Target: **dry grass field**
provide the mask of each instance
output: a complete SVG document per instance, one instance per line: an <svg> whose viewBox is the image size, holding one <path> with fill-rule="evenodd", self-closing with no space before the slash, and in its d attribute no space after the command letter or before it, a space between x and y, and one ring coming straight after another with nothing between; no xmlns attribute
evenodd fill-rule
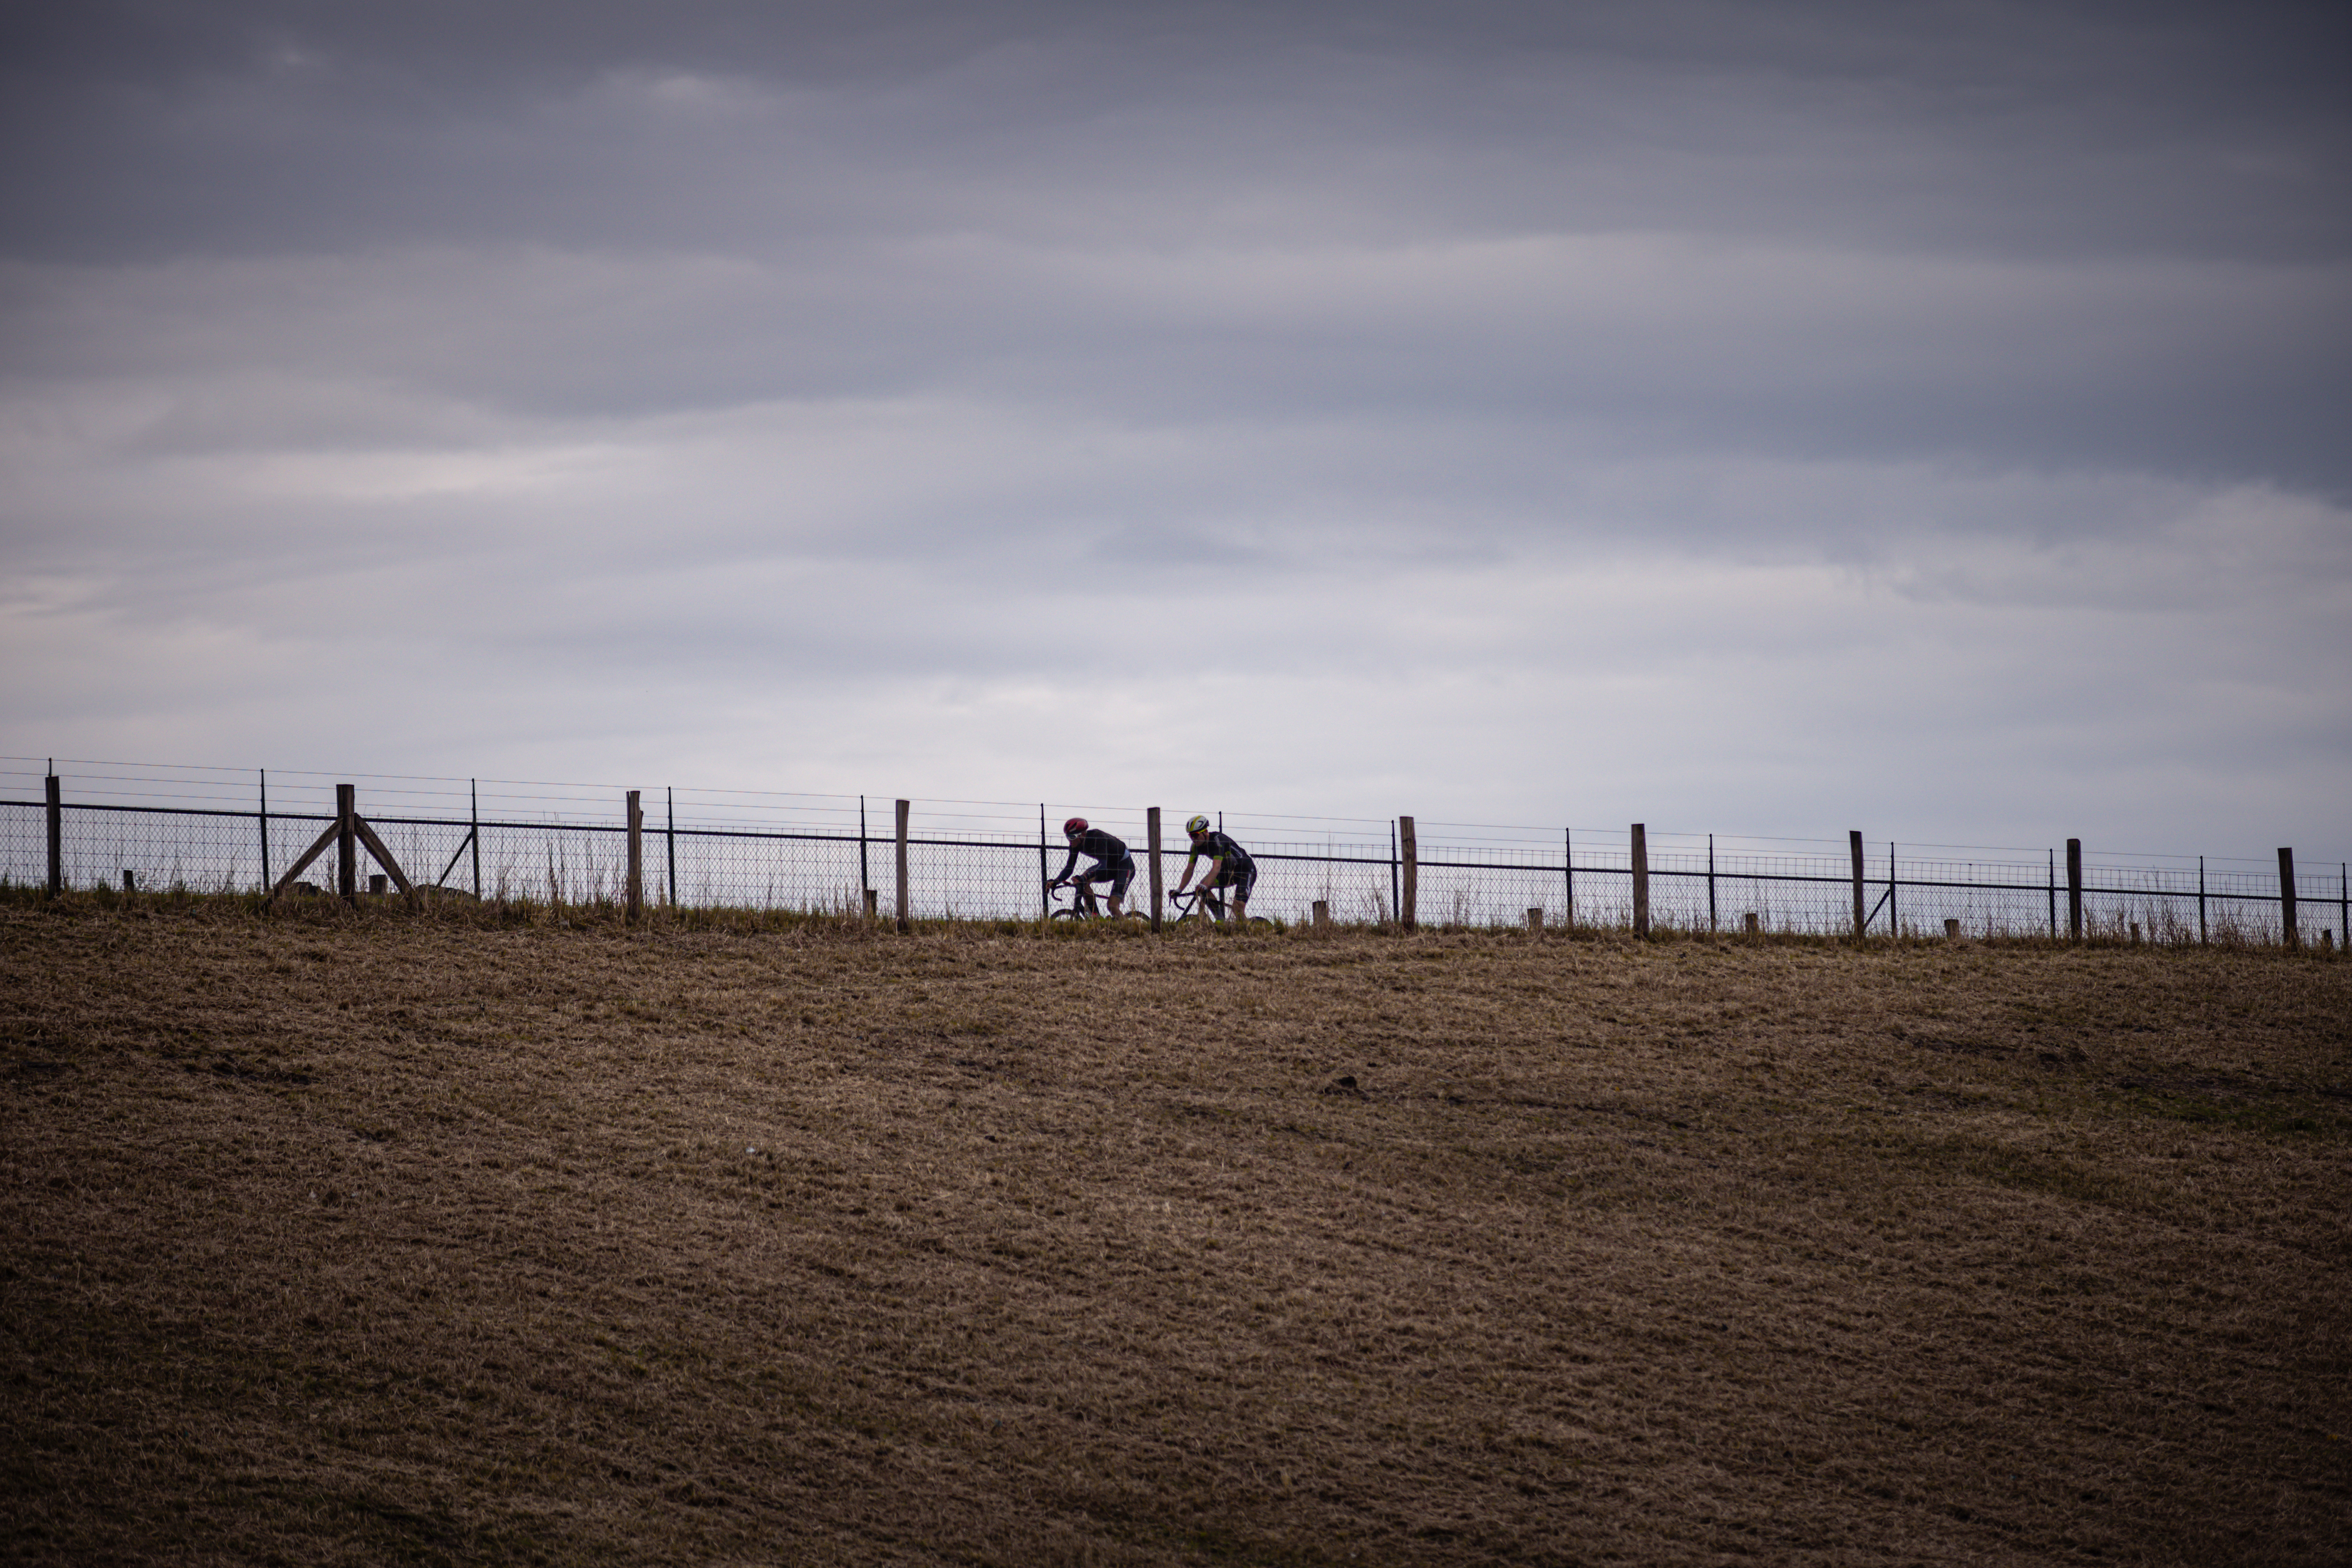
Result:
<svg viewBox="0 0 2352 1568"><path fill-rule="evenodd" d="M815 921L678 924L308 909L264 919L230 901L0 904L0 1553L27 1563L2347 1563L2352 1548L2352 965L2273 952L1591 939L1475 932L1184 939L960 928L900 938Z"/></svg>

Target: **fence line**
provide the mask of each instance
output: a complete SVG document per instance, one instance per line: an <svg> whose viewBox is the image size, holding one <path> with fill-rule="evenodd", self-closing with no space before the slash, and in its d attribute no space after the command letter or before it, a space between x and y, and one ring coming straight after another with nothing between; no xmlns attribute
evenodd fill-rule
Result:
<svg viewBox="0 0 2352 1568"><path fill-rule="evenodd" d="M1261 873L1252 911L1302 924L1317 901L1342 922L1628 928L1745 931L1923 935L2084 937L2334 946L2352 923L2352 869L2179 856L2088 857L2070 839L2063 876L2057 848L1931 855L1902 847L1645 831L1413 823L1401 840L1395 822L1231 814L1216 818L1249 847ZM205 891L258 891L337 820L329 775L71 763L69 778L0 758L0 885L183 887ZM629 837L622 788L543 783L384 777L361 784L365 817L413 881L487 899L623 903L628 896ZM671 789L644 810L646 902L862 913L900 837L866 797ZM1050 806L970 801L912 802L906 837L907 913L912 918L1034 919L1046 911L1043 883L1063 857ZM1079 807L1147 857L1142 807ZM1181 845L1161 854L1163 878L1187 853Z"/></svg>

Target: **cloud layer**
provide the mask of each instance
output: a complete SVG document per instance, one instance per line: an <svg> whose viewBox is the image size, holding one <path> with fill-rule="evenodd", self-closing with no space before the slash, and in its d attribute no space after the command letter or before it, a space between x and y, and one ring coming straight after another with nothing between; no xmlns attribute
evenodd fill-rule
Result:
<svg viewBox="0 0 2352 1568"><path fill-rule="evenodd" d="M1242 809L1816 832L2035 844L2074 833L2153 848L2344 850L2352 611L2352 278L2344 28L2328 10L1975 6L1382 9L1180 7L1140 21L1083 9L683 7L548 10L250 5L16 15L0 101L0 695L14 751L955 795L1216 802Z"/></svg>

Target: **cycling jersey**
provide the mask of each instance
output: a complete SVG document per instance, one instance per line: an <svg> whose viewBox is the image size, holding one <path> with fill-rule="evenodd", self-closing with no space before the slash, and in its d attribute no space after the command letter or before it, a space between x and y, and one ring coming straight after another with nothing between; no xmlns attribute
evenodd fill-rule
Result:
<svg viewBox="0 0 2352 1568"><path fill-rule="evenodd" d="M1081 854L1091 857L1109 868L1129 857L1129 851L1124 841L1103 830L1091 827L1070 840L1069 854L1063 868L1053 880L1067 881Z"/></svg>
<svg viewBox="0 0 2352 1568"><path fill-rule="evenodd" d="M1210 831L1194 839L1185 865L1183 879L1190 879L1196 862L1203 858L1221 862L1219 882L1231 883L1246 875L1254 879L1255 866L1248 853L1222 831Z"/></svg>

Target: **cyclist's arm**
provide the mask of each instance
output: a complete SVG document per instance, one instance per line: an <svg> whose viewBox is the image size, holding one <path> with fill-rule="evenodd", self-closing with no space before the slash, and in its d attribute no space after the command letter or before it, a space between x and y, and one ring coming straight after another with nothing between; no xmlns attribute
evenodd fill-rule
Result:
<svg viewBox="0 0 2352 1568"><path fill-rule="evenodd" d="M1066 881L1076 866L1080 854L1074 844L1070 848L1064 866L1052 879L1055 883Z"/></svg>
<svg viewBox="0 0 2352 1568"><path fill-rule="evenodd" d="M1213 884L1222 863L1221 858L1213 857L1208 859L1202 879L1202 887L1208 887ZM1181 893L1192 881L1194 863L1199 858L1199 851L1188 856L1183 876L1175 890Z"/></svg>

